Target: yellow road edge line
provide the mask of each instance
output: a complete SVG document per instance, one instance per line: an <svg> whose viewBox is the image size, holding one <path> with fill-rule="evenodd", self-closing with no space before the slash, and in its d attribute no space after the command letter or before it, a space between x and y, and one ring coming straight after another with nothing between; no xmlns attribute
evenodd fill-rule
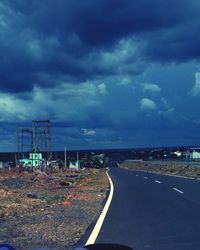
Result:
<svg viewBox="0 0 200 250"><path fill-rule="evenodd" d="M106 173L108 177L110 184L110 191L109 196L103 209L99 217L93 230L86 243L86 245L94 244L96 240L101 228L107 213L111 203L114 191L114 186L112 181L108 173L108 170Z"/></svg>

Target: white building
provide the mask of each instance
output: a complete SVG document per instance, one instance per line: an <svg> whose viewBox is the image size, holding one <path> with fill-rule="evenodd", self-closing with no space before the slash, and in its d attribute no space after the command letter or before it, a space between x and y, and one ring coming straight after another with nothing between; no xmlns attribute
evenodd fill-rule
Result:
<svg viewBox="0 0 200 250"><path fill-rule="evenodd" d="M190 160L195 159L193 160L197 159L200 159L200 148L192 148L187 152L186 157L188 159L192 159Z"/></svg>
<svg viewBox="0 0 200 250"><path fill-rule="evenodd" d="M33 167L37 166L41 166L42 162L42 154L40 153L30 153L29 156L29 158L20 159L20 163L24 165L25 166L33 166Z"/></svg>
<svg viewBox="0 0 200 250"><path fill-rule="evenodd" d="M77 151L77 160L74 162L70 162L69 165L69 169L79 170L80 167L79 154Z"/></svg>
<svg viewBox="0 0 200 250"><path fill-rule="evenodd" d="M175 151L174 153L177 157L181 157L182 156L182 152L178 151Z"/></svg>
<svg viewBox="0 0 200 250"><path fill-rule="evenodd" d="M75 161L77 162L70 162L69 165L69 169L71 169L78 170L80 166L79 161Z"/></svg>

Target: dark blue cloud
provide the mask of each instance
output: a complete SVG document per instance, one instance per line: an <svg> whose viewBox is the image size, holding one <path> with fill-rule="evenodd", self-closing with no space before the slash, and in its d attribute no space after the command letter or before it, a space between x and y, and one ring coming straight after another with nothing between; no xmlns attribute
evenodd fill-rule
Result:
<svg viewBox="0 0 200 250"><path fill-rule="evenodd" d="M150 56L151 60L156 60L160 62L186 62L190 60L195 59L199 60L200 54L200 38L196 35L198 30L200 27L200 23L199 19L190 17L192 20L187 21L180 26L175 27L169 30L159 31L153 34L148 41L149 41L147 53Z"/></svg>
<svg viewBox="0 0 200 250"><path fill-rule="evenodd" d="M5 122L10 122L9 131L1 130L1 138L7 139L11 143L14 130L13 120L21 121L26 126L28 120L44 118L53 120L53 125L56 129L54 140L61 140L63 146L66 140L61 131L65 131L66 137L73 146L84 144L85 147L98 146L112 147L116 143L121 146L132 145L152 145L157 140L157 144L163 142L175 144L176 134L178 142L191 144L197 140L193 134L197 133L198 127L197 110L192 108L199 105L198 97L194 98L191 94L192 87L195 83L194 75L199 69L190 64L192 60L198 64L200 55L200 39L198 35L200 26L199 15L199 4L197 0L167 0L136 0L95 0L76 1L34 0L30 1L20 0L2 0L0 6L0 105L1 127L7 126ZM84 137L82 129L90 129L96 131L96 138ZM155 92L143 90L145 84L156 85L159 91ZM146 103L142 108L142 101Z"/></svg>
<svg viewBox="0 0 200 250"><path fill-rule="evenodd" d="M196 1L164 1L157 0L145 1L115 0L109 1L105 0L93 1L89 0L85 1L59 1L59 4L53 0L43 1L34 0L29 3L23 0L16 1L2 1L3 6L2 13L6 24L0 36L0 48L2 60L0 64L1 86L1 90L17 92L31 90L34 85L48 86L38 77L38 73L43 72L50 75L67 75L73 77L75 82L79 82L88 78L112 74L118 66L115 62L110 68L99 64L98 58L89 59L91 55L101 53L102 49L106 51L112 51L117 42L121 39L135 37L147 41L146 57L150 60L169 61L183 61L199 57L199 39L195 38L199 29L198 12L198 5ZM136 71L126 68L127 73L137 74L143 71L143 65L138 66ZM40 58L33 53L41 53ZM145 58L145 49L141 52ZM31 52L31 49L40 50Z"/></svg>
<svg viewBox="0 0 200 250"><path fill-rule="evenodd" d="M53 0L38 4L38 9L33 12L32 17L32 21L36 28L47 34L60 34L63 36L70 33L76 33L83 42L93 46L109 44L123 37L139 33L173 27L180 23L185 22L185 18L197 14L195 2L181 1L179 0L175 2L174 1L154 0L148 1L114 0L108 1L104 0L92 1L93 0L71 2L61 1L55 4ZM23 7L27 10L27 5ZM20 9L23 12L23 8Z"/></svg>

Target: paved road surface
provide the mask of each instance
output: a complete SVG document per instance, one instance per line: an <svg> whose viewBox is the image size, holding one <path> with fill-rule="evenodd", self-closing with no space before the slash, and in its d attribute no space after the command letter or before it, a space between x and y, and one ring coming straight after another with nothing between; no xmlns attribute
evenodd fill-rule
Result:
<svg viewBox="0 0 200 250"><path fill-rule="evenodd" d="M118 168L110 168L110 175L113 181L114 187L114 196L109 210L97 239L95 243L101 243L106 242L123 244L131 246L135 250L200 250L200 181L176 177L167 176L136 171L130 171Z"/></svg>

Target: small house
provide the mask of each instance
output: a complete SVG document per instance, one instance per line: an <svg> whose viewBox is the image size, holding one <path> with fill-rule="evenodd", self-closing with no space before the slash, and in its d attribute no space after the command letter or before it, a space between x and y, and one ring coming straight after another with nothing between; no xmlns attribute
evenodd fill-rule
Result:
<svg viewBox="0 0 200 250"><path fill-rule="evenodd" d="M190 148L186 154L186 159L195 160L200 160L200 148L191 148L191 150Z"/></svg>
<svg viewBox="0 0 200 250"><path fill-rule="evenodd" d="M20 163L24 165L25 166L32 166L34 167L41 166L43 160L42 159L42 153L30 153L29 156L29 158L26 158L20 159Z"/></svg>
<svg viewBox="0 0 200 250"><path fill-rule="evenodd" d="M69 169L73 169L78 170L80 165L79 161L74 161L76 162L70 162L69 165Z"/></svg>

